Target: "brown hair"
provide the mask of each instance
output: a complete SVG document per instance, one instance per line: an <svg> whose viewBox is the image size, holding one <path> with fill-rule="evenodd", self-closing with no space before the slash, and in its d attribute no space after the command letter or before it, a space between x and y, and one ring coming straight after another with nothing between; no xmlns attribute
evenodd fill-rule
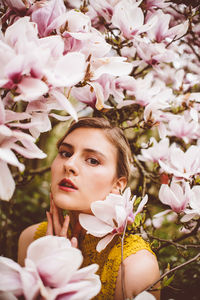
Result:
<svg viewBox="0 0 200 300"><path fill-rule="evenodd" d="M122 177L126 177L127 181L129 179L130 173L130 167L132 158L131 157L131 152L130 147L128 141L123 132L120 128L112 126L109 121L103 118L91 117L82 117L76 122L72 122L69 128L64 136L58 141L57 146L59 148L66 136L76 129L81 128L95 128L100 129L105 131L106 136L111 143L117 148L117 174L118 178Z"/></svg>

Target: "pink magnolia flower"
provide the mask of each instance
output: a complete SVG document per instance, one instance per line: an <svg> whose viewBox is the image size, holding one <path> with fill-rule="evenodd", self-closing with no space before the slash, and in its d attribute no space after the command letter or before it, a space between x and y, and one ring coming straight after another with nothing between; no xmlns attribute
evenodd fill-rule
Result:
<svg viewBox="0 0 200 300"><path fill-rule="evenodd" d="M136 97L135 102L141 105L142 106L147 106L148 104L153 105L169 106L169 100L171 100L173 95L171 90L168 86L167 88L165 82L158 79L155 80L155 77L153 72L149 72L144 78L139 78L135 80L133 95Z"/></svg>
<svg viewBox="0 0 200 300"><path fill-rule="evenodd" d="M120 29L126 39L132 39L135 35L145 31L149 30L156 20L150 20L150 22L146 24L144 24L144 15L142 9L138 7L142 1L138 1L138 2L131 0L124 0L120 1L115 5L113 15L111 20L112 24Z"/></svg>
<svg viewBox="0 0 200 300"><path fill-rule="evenodd" d="M141 212L148 199L147 195L143 198L138 207L137 211L133 214L133 205L136 195L130 200L131 193L128 187L122 195L112 194L112 193L107 196L105 200L101 201L96 201L91 204L91 210L94 215L90 215L81 213L79 216L79 221L82 227L87 230L87 233L93 235L97 237L105 237L99 241L96 248L97 251L100 252L108 245L115 235L122 234L125 228L127 222L134 222L135 216Z"/></svg>
<svg viewBox="0 0 200 300"><path fill-rule="evenodd" d="M159 159L159 163L162 169L167 173L172 174L178 178L182 178L189 179L193 176L199 173L200 173L200 158L199 154L200 152L200 148L199 146L195 146L193 145L188 148L186 152L184 152L174 144L170 147L170 148L168 160L164 162L160 160Z"/></svg>
<svg viewBox="0 0 200 300"><path fill-rule="evenodd" d="M0 62L1 66L0 75L0 86L9 89L16 89L17 93L20 94L19 99L28 101L38 97L44 94L48 91L48 87L42 78L41 70L37 71L41 65L41 57L39 60L38 41L37 32L36 28L33 23L29 22L29 17L25 17L18 20L12 25L8 27L5 33L4 39L0 43ZM44 58L44 50L39 52L45 63L47 61ZM14 99L17 101L17 97ZM46 50L45 54L47 54Z"/></svg>
<svg viewBox="0 0 200 300"><path fill-rule="evenodd" d="M16 11L20 11L18 12L24 11L29 8L34 1L35 0L25 0L27 1L19 0L4 0L5 3L12 9Z"/></svg>
<svg viewBox="0 0 200 300"><path fill-rule="evenodd" d="M68 299L73 300L90 299L97 295L100 290L101 286L100 280L98 275L94 274L98 270L98 265L94 264L84 268L80 269L83 259L82 255L80 250L72 247L70 241L64 238L55 236L45 236L35 241L28 246L27 256L25 262L25 267L23 268L9 258L0 257L0 292L9 293L13 294L15 296L24 296L25 300L44 299L48 300L61 299Z"/></svg>
<svg viewBox="0 0 200 300"><path fill-rule="evenodd" d="M90 54L94 57L103 57L107 54L108 54L111 49L111 45L109 45L106 41L104 36L97 30L92 27L91 28L89 32L72 32L68 31L62 35L66 38L64 39L65 45L65 50L66 52L70 51L81 51L87 58ZM76 49L77 46L77 50Z"/></svg>
<svg viewBox="0 0 200 300"><path fill-rule="evenodd" d="M51 130L51 122L49 117L53 117L61 121L65 121L69 120L72 116L76 121L77 117L77 114L75 109L70 102L62 92L57 90L53 90L50 94L48 98L40 97L38 100L29 102L27 106L26 111L29 115L31 122L29 123L25 123L21 124L17 123L9 124L9 126L17 126L21 128L25 128L29 129L30 133L34 138L38 138L41 132L45 132ZM50 112L53 110L57 110L60 111L64 110L68 112L71 116L62 116L58 114Z"/></svg>
<svg viewBox="0 0 200 300"><path fill-rule="evenodd" d="M190 22L186 21L183 23L170 28L169 27L171 16L170 14L164 14L162 10L158 10L152 14L147 15L147 19L148 21L152 19L153 18L157 17L157 21L155 25L148 31L148 35L151 40L154 40L159 43L163 41L165 39L170 37L171 39L175 38L177 39L182 36L187 32L189 23Z"/></svg>
<svg viewBox="0 0 200 300"><path fill-rule="evenodd" d="M90 3L91 7L97 12L98 16L102 16L106 21L106 22L110 22L111 20L112 14L113 16L113 11L114 7L119 0L99 0L98 2L94 0L91 0Z"/></svg>
<svg viewBox="0 0 200 300"><path fill-rule="evenodd" d="M151 137L149 142L151 146L149 148L145 149L141 149L141 155L138 155L138 158L143 161L148 161L157 162L160 160L164 161L168 158L169 152L169 139L167 138L162 139L158 142L156 141L154 137Z"/></svg>
<svg viewBox="0 0 200 300"><path fill-rule="evenodd" d="M0 166L1 170L0 179L0 199L8 201L12 197L15 187L15 183L12 176L7 164L10 164L16 167L22 172L24 171L24 164L20 163L15 154L13 150L24 156L28 158L43 158L47 156L35 145L35 139L30 135L19 130L11 130L9 125L12 124L11 121L23 120L30 117L30 115L26 113L22 113L10 112L5 109L2 101L0 98ZM20 141L21 145L17 143Z"/></svg>
<svg viewBox="0 0 200 300"><path fill-rule="evenodd" d="M138 39L136 43L135 41L135 45L138 54L141 59L148 64L154 66L158 65L160 63L164 62L169 63L174 60L177 56L175 52L170 49L166 48L166 46L162 43L153 43L147 40L142 39Z"/></svg>
<svg viewBox="0 0 200 300"><path fill-rule="evenodd" d="M191 190L190 191L190 197L189 204L190 208L186 208L184 211L184 212L186 215L182 217L181 221L183 222L187 222L191 220L193 218L199 218L200 216L200 186L193 186Z"/></svg>
<svg viewBox="0 0 200 300"><path fill-rule="evenodd" d="M148 220L144 223L148 226L152 224L156 228L160 228L165 220L167 220L169 222L174 222L177 218L177 214L170 209L169 209L162 211L154 215L152 219L146 219Z"/></svg>
<svg viewBox="0 0 200 300"><path fill-rule="evenodd" d="M8 201L12 196L15 188L15 184L10 171L7 164L10 164L19 168L21 173L24 169L24 165L18 161L16 156L13 151L13 150L28 158L45 158L46 156L34 143L35 139L29 135L18 130L12 130L4 125L0 125L0 164L1 168L0 183L0 199ZM17 143L17 140L21 142L22 146Z"/></svg>
<svg viewBox="0 0 200 300"><path fill-rule="evenodd" d="M68 53L63 55L64 49L64 42L61 36L52 36L38 39L36 25L29 21L29 17L24 17L15 22L13 25L8 27L5 33L4 43L2 41L3 49L0 46L0 52L2 52L0 59L0 63L2 67L0 71L0 86L9 89L15 89L18 94L14 99L16 101L20 100L31 101L36 100L41 96L47 93L50 89L60 87L69 87L76 84L84 78L86 67L86 61L84 54L77 52ZM6 58L3 54L6 50Z"/></svg>
<svg viewBox="0 0 200 300"><path fill-rule="evenodd" d="M190 190L189 183L185 183L185 187L181 187L179 184L172 181L170 187L166 184L162 184L160 189L159 194L160 201L164 204L169 205L174 212L179 213L182 211L184 211L190 199Z"/></svg>
<svg viewBox="0 0 200 300"><path fill-rule="evenodd" d="M46 1L36 2L34 5L32 9L33 11L31 15L31 18L33 22L37 23L38 27L38 30L40 37L44 37L50 34L53 30L58 28L59 25L61 25L58 18L66 13L66 8L64 4L63 0L48 0L50 1Z"/></svg>
<svg viewBox="0 0 200 300"><path fill-rule="evenodd" d="M188 140L194 139L196 138L196 134L199 128L198 122L197 122L193 120L187 120L185 116L174 116L174 118L170 120L168 125L169 129L168 135L173 136L175 136L181 138L187 143L190 141Z"/></svg>

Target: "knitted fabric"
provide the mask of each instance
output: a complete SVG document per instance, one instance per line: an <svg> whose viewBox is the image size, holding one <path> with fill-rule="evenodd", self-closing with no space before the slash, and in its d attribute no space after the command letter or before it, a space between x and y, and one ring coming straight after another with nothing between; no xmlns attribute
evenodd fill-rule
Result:
<svg viewBox="0 0 200 300"><path fill-rule="evenodd" d="M115 287L119 269L121 262L121 239L119 236L115 236L115 237L112 241L104 250L99 253L96 250L96 246L100 238L98 238L88 234L87 233L84 239L79 247L82 252L84 259L82 267L84 267L94 263L97 263L99 266L97 273L100 277L102 285L101 292L93 299L98 300L103 300L114 299ZM154 254L151 249L149 243L143 240L139 235L135 234L126 234L124 239L123 254L123 259L125 259L132 254L134 254L138 251L144 249L149 251ZM37 239L45 235L47 228L47 222L42 222L38 227L33 238Z"/></svg>

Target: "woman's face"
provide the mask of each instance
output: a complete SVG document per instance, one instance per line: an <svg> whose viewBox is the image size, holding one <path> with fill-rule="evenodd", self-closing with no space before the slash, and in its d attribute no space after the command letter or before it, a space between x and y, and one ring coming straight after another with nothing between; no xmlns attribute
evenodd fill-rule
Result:
<svg viewBox="0 0 200 300"><path fill-rule="evenodd" d="M67 136L65 138L59 148L59 152L54 161L51 168L52 178L51 190L54 202L60 208L69 210L73 210L81 212L90 213L90 206L93 201L100 200L104 200L109 193L118 193L119 191L121 182L117 177L116 171L117 167L117 149L106 137L103 130L94 128L78 128L73 131Z"/></svg>

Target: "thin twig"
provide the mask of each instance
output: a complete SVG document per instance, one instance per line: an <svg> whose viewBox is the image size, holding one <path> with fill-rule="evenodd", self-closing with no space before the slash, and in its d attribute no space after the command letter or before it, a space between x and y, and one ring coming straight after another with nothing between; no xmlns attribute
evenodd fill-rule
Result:
<svg viewBox="0 0 200 300"><path fill-rule="evenodd" d="M174 272L179 269L182 268L187 265L195 261L200 257L200 253L197 254L197 255L186 262L181 264L166 272L156 281L150 286L146 289L145 290L145 291L152 290L150 289L154 286L166 276L167 276L173 272Z"/></svg>
<svg viewBox="0 0 200 300"><path fill-rule="evenodd" d="M147 172L141 163L140 163L135 154L133 154L133 158L135 163L138 167L142 173L144 175L142 176L150 179L156 183L159 183L157 179L155 179L159 177L158 176L154 176L151 174L148 173L150 172Z"/></svg>
<svg viewBox="0 0 200 300"><path fill-rule="evenodd" d="M123 233L121 240L121 278L122 292L123 300L127 299L126 295L125 282L125 272L123 260L123 254L124 240L127 224L127 219L126 219L124 228Z"/></svg>
<svg viewBox="0 0 200 300"><path fill-rule="evenodd" d="M182 248L186 250L188 249L186 248L200 248L200 245L192 244L188 244L184 245L177 243L172 240L168 240L160 238L153 236L152 236L148 234L148 238L149 237L153 239L157 240L161 242L165 242L166 243L171 244L178 248Z"/></svg>
<svg viewBox="0 0 200 300"><path fill-rule="evenodd" d="M173 242L175 242L175 243L183 240L191 236L196 235L197 232L200 226L200 218L197 222L196 226L194 228L191 232L184 235L174 240ZM167 242L163 244L156 250L158 251L163 248L167 246L168 244Z"/></svg>

